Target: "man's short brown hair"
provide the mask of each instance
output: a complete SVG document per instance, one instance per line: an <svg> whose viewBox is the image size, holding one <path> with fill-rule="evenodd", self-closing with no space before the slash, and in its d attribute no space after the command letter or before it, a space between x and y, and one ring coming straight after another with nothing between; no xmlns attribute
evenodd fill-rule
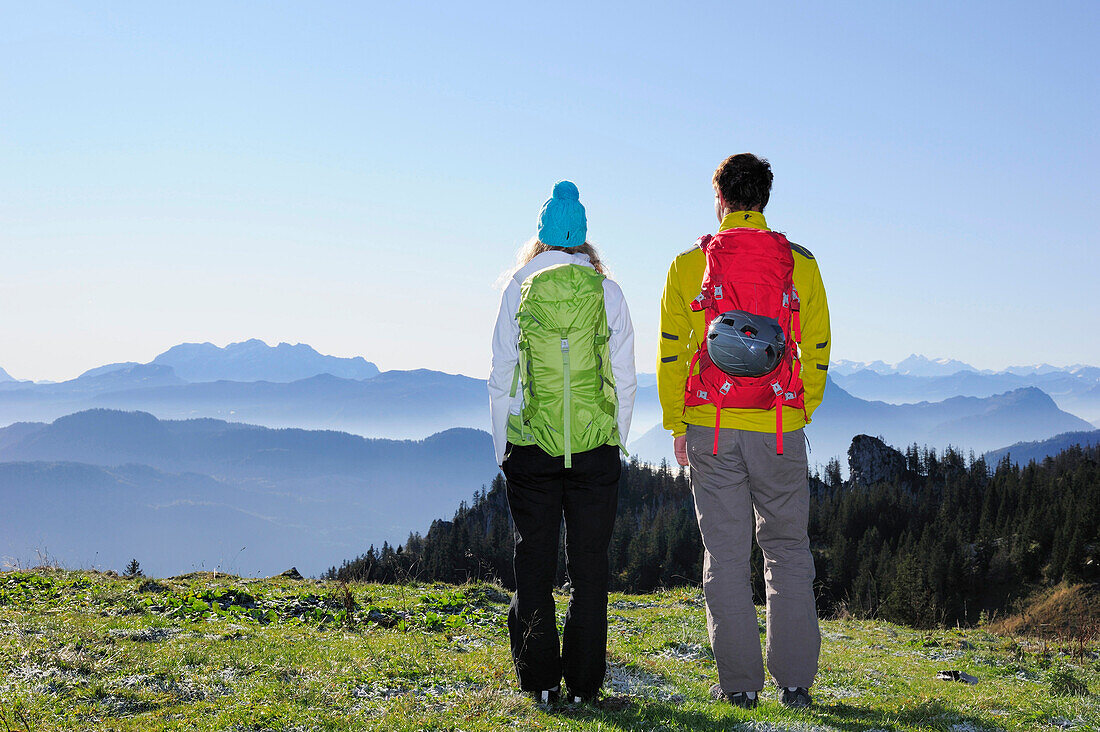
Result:
<svg viewBox="0 0 1100 732"><path fill-rule="evenodd" d="M763 211L769 200L773 177L770 165L766 159L758 157L750 153L743 153L730 156L719 165L713 176L713 184L730 211L747 210L756 210Z"/></svg>

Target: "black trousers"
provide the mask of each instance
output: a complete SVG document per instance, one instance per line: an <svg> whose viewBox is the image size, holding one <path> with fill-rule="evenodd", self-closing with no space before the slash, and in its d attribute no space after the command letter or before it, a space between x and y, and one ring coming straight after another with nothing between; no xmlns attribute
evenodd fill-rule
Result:
<svg viewBox="0 0 1100 732"><path fill-rule="evenodd" d="M608 550L616 514L621 463L618 448L608 445L572 455L572 468L565 469L563 457L552 457L538 447L509 445L502 467L507 481L507 494L516 535L514 566L516 589L508 615L511 650L522 690L539 691L557 687L563 676L570 693L577 695L595 694L601 687L606 669L607 603L609 573ZM566 564L572 592L565 620L560 657L554 603L552 594L558 563L558 538L563 515L566 527Z"/></svg>

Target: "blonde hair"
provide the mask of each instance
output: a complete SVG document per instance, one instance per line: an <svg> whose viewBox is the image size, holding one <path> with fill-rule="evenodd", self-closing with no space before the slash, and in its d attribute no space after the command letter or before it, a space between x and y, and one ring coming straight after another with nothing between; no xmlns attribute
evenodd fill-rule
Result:
<svg viewBox="0 0 1100 732"><path fill-rule="evenodd" d="M591 263L597 272L601 274L609 274L600 257L598 251L592 243L587 241L581 245L573 247L560 247L548 245L542 242L536 237L531 237L520 249L517 255L516 268L512 271L517 271L526 265L539 254L549 251L562 251L570 254L579 253L587 255Z"/></svg>

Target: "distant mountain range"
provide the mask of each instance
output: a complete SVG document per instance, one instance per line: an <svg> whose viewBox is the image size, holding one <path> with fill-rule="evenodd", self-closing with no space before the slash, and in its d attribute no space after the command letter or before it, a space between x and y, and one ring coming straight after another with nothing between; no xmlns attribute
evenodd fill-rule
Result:
<svg viewBox="0 0 1100 732"><path fill-rule="evenodd" d="M879 360L868 362L860 362L841 360L835 362L830 365L831 375L853 373L857 371L867 370L882 374L897 373L918 376L928 376L949 375L961 370L975 371L973 367L963 362L951 358L929 359L921 355L913 354L900 362L892 365Z"/></svg>
<svg viewBox="0 0 1100 732"><path fill-rule="evenodd" d="M217 566L243 573L272 574L293 563L303 572L318 573L341 557L358 555L369 540L403 541L411 530L423 531L437 515L447 515L497 473L489 435L476 430L452 429L419 441L371 440L335 431L277 430L210 419L164 422L147 413L92 410L44 423L20 423L0 431L0 557L31 558L36 549L46 550L69 566L100 565L119 569L132 555L159 575Z"/></svg>
<svg viewBox="0 0 1100 732"><path fill-rule="evenodd" d="M1075 366L1070 368L1032 367L1026 373L1022 366L1014 371L992 372L980 372L973 370L960 370L948 375L921 375L897 372L884 373L870 369L846 372L831 368L829 376L850 393L862 398L898 403L922 401L936 401L955 396L985 397L1020 388L1039 388L1052 397L1059 407L1089 420L1100 420L1100 368L1087 366Z"/></svg>
<svg viewBox="0 0 1100 732"><path fill-rule="evenodd" d="M273 347L258 339L250 340L219 347L211 343L186 343L175 346L157 356L148 366L167 367L181 382L244 381L292 382L320 374L327 374L350 379L366 379L378 375L379 370L376 365L360 357L346 358L322 355L308 345L281 343ZM126 362L97 367L82 374L77 380L100 376L109 372L128 371L142 364Z"/></svg>
<svg viewBox="0 0 1100 732"><path fill-rule="evenodd" d="M385 538L397 542L450 511L496 474L488 428L488 402L484 380L427 370L381 372L366 359L327 357L304 345L270 345L254 340L219 348L210 344L181 344L148 363L109 363L60 384L17 382L0 369L0 553L26 561L36 548L46 550L71 566L121 566L133 556L158 575L214 566L242 573L272 574L293 563L310 575L364 550L364 543ZM1094 434L1091 425L1062 409L1079 404L1083 415L1100 402L1100 368L1029 367L1001 373L980 373L955 360L913 357L894 366L874 363L832 370L824 402L808 430L812 465L845 455L854 434L880 435L894 445L954 446L979 452L1011 450L1014 460L1057 450L1066 433ZM640 375L630 445L631 453L653 462L671 458L671 440L660 426L661 412L653 373Z"/></svg>
<svg viewBox="0 0 1100 732"><path fill-rule="evenodd" d="M949 376L964 370L987 375L1010 374L1021 376L1059 372L1070 372L1084 367L1080 365L1057 367L1047 364L1009 367L1000 371L988 370L980 370L964 362L949 358L930 359L924 356L913 354L894 365L879 360L866 362L843 360L832 361L830 368L830 376L847 375L866 370L884 375L897 374L921 377Z"/></svg>
<svg viewBox="0 0 1100 732"><path fill-rule="evenodd" d="M815 413L807 432L811 447L810 464L824 463L834 456L843 459L854 434L880 435L887 443L905 446L913 443L941 448L949 445L980 453L1019 441L1039 439L1062 432L1091 429L1091 425L1083 420L1059 409L1050 397L1037 388L1029 387L983 398L955 397L941 401L910 404L893 404L856 398L829 378L823 403ZM659 424L630 444L631 452L648 461L673 460L671 437Z"/></svg>
<svg viewBox="0 0 1100 732"><path fill-rule="evenodd" d="M63 382L45 382L17 381L0 367L0 382L13 389L16 385L57 386L63 389L94 389L96 384L128 384L142 387L140 379L159 378L158 386L169 383L208 382L224 380L244 382L261 381L286 383L324 374L355 380L369 379L381 373L377 366L361 357L344 358L320 354L309 345L281 343L273 347L258 338L219 347L211 343L183 343L169 349L147 364L132 362L112 363L90 369L76 378Z"/></svg>
<svg viewBox="0 0 1100 732"><path fill-rule="evenodd" d="M277 428L292 427L341 430L355 434L401 439L418 438L453 427L488 428L488 399L484 380L432 371L389 371L367 380L353 380L322 374L290 383L225 381L188 383L176 378L170 367L157 365L138 365L58 384L0 390L0 425L21 421L51 421L72 412L96 408L146 411L166 420L210 417Z"/></svg>
<svg viewBox="0 0 1100 732"><path fill-rule="evenodd" d="M1020 442L1001 449L990 451L985 454L986 461L992 466L996 466L1005 455L1009 455L1011 461L1016 464L1025 465L1033 460L1040 462L1047 457L1052 457L1075 445L1086 447L1100 444L1100 429L1091 431L1069 432L1057 435L1046 440L1027 442Z"/></svg>
<svg viewBox="0 0 1100 732"><path fill-rule="evenodd" d="M0 382L0 425L23 421L50 421L71 413L97 407L148 411L162 418L213 417L277 427L293 426L340 429L363 435L394 437L420 437L455 426L488 427L485 381L425 370L389 372L379 379L379 368L361 357L339 358L320 354L306 344L273 346L255 339L220 348L211 344L182 344L165 351L148 364L116 363L94 368L69 381L56 383Z"/></svg>
<svg viewBox="0 0 1100 732"><path fill-rule="evenodd" d="M98 408L145 411L163 419L216 418L277 428L288 427L335 429L369 437L415 439L456 426L489 430L488 397L484 380L429 370L389 371L358 380L322 372L291 382L226 380L191 382L180 377L175 366L157 362L168 354L189 352L180 345L148 364L115 364L90 370L73 380L54 384L12 383L0 384L0 426L22 421L50 421L77 411ZM642 375L635 411L635 424L649 425L661 418L653 374ZM298 347L265 347L259 340L235 345L260 344L269 361L293 354ZM206 353L211 350L203 345L196 351ZM316 369L332 362L317 361ZM251 352L258 348L254 345L244 350Z"/></svg>
<svg viewBox="0 0 1100 732"><path fill-rule="evenodd" d="M272 347L257 339L220 348L211 344L180 344L146 364L122 363L95 368L70 381L54 384L0 382L0 425L23 421L43 422L92 408L146 411L161 419L213 418L279 428L335 429L368 437L414 439L455 427L489 429L484 380L427 370L384 372L362 358L341 359L320 354L308 346L283 344ZM844 362L832 366L830 393L808 432L816 460L843 454L855 433L883 434L896 444L924 442L941 446L949 442L978 451L998 448L1013 442L1046 438L1059 432L1092 428L1065 411L1100 421L1100 368L1083 366L1060 369L1043 365L985 374L955 359L932 359L914 355L897 364ZM642 373L639 380L630 444L644 457L651 459L670 454L661 430L651 430L662 418L653 373ZM1032 396L1011 403L1008 393L1023 389ZM988 409L999 409L997 417L983 416ZM971 419L960 427L952 426L955 419ZM959 397L978 397L977 401L954 401ZM1035 392L1040 388L1057 406Z"/></svg>
<svg viewBox="0 0 1100 732"><path fill-rule="evenodd" d="M281 343L272 348L258 338L220 348L210 343L190 343L178 345L157 356L152 363L171 367L178 376L188 382L204 382L224 380L245 381L291 382L326 373L341 378L359 380L372 378L380 373L377 366L361 357L341 358L320 354L308 345Z"/></svg>

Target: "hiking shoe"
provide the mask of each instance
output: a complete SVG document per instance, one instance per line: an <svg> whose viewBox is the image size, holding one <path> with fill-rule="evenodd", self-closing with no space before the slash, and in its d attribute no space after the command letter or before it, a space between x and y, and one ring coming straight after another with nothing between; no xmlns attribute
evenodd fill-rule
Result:
<svg viewBox="0 0 1100 732"><path fill-rule="evenodd" d="M585 693L576 693L571 691L567 691L566 698L567 703L576 704L596 703L599 699L599 692Z"/></svg>
<svg viewBox="0 0 1100 732"><path fill-rule="evenodd" d="M560 687L556 687L552 689L526 692L533 697L537 703L552 705L558 702L560 694Z"/></svg>
<svg viewBox="0 0 1100 732"><path fill-rule="evenodd" d="M807 688L801 687L786 687L782 689L780 702L783 706L794 709L804 709L809 708L812 704L812 700Z"/></svg>
<svg viewBox="0 0 1100 732"><path fill-rule="evenodd" d="M735 692L731 693L723 691L720 685L716 683L710 689L710 694L713 699L727 701L732 705L744 709L756 709L758 702L758 696L757 692Z"/></svg>

